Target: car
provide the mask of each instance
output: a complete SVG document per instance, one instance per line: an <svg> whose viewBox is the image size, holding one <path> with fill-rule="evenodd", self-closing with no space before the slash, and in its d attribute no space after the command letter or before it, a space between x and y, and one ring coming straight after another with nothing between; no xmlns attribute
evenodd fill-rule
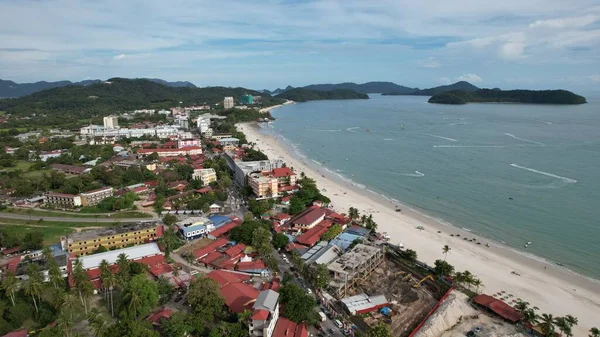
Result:
<svg viewBox="0 0 600 337"><path fill-rule="evenodd" d="M476 333L480 333L483 329L483 327L482 326L478 326L476 327L472 330Z"/></svg>
<svg viewBox="0 0 600 337"><path fill-rule="evenodd" d="M329 331L328 329L329 333L334 334L335 333L334 329L330 328L329 327Z"/></svg>
<svg viewBox="0 0 600 337"><path fill-rule="evenodd" d="M475 332L471 330L472 331L467 332L466 336L469 337L473 337L475 336Z"/></svg>
<svg viewBox="0 0 600 337"><path fill-rule="evenodd" d="M317 330L321 330L322 329L321 325L317 323L316 325L315 323L315 327Z"/></svg>
<svg viewBox="0 0 600 337"><path fill-rule="evenodd" d="M178 296L174 299L174 303L175 301L176 303L182 300L184 298L182 296Z"/></svg>
<svg viewBox="0 0 600 337"><path fill-rule="evenodd" d="M307 294L310 295L312 295L312 292L310 288L307 289Z"/></svg>

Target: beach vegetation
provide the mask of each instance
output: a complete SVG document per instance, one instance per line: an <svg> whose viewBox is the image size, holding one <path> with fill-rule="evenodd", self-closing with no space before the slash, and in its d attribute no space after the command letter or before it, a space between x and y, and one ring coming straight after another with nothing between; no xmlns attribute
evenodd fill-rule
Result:
<svg viewBox="0 0 600 337"><path fill-rule="evenodd" d="M454 90L433 95L428 102L442 104L465 104L469 102L484 103L516 103L539 104L582 104L586 103L585 97L578 95L566 90L541 90L537 91L531 90L511 90L489 89L482 89L475 91Z"/></svg>
<svg viewBox="0 0 600 337"><path fill-rule="evenodd" d="M540 317L540 327L544 336L554 336L556 327L555 322L555 320L552 314L542 314Z"/></svg>
<svg viewBox="0 0 600 337"><path fill-rule="evenodd" d="M392 337L392 333L390 327L386 324L383 322L381 322L374 326L374 327L370 328L366 335L366 337Z"/></svg>
<svg viewBox="0 0 600 337"><path fill-rule="evenodd" d="M355 220L359 218L359 210L353 207L350 207L348 211L348 217L350 217L350 219Z"/></svg>
<svg viewBox="0 0 600 337"><path fill-rule="evenodd" d="M589 337L600 337L600 329L599 329L595 327L594 327L589 330Z"/></svg>
<svg viewBox="0 0 600 337"><path fill-rule="evenodd" d="M418 257L417 252L411 249L406 249L405 251L404 249L403 255L406 259L412 262L412 261L416 261Z"/></svg>
<svg viewBox="0 0 600 337"><path fill-rule="evenodd" d="M448 245L444 245L444 248L443 246L442 251L444 255L444 262L446 259L447 255L451 250L451 249Z"/></svg>
<svg viewBox="0 0 600 337"><path fill-rule="evenodd" d="M245 155L242 159L242 161L253 161L268 160L268 156L259 150L251 149L253 148L249 148L245 150Z"/></svg>
<svg viewBox="0 0 600 337"><path fill-rule="evenodd" d="M454 266L443 260L437 260L435 261L434 266L434 273L439 276L449 276L453 274L454 272Z"/></svg>

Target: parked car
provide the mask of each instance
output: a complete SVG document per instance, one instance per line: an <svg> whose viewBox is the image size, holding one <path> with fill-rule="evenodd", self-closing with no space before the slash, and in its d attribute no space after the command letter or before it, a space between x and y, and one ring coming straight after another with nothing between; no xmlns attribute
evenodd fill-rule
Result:
<svg viewBox="0 0 600 337"><path fill-rule="evenodd" d="M482 326L478 326L476 327L472 330L476 333L480 333L483 329L483 327Z"/></svg>
<svg viewBox="0 0 600 337"><path fill-rule="evenodd" d="M466 336L469 337L473 337L475 336L475 332L471 330L472 331L467 332Z"/></svg>

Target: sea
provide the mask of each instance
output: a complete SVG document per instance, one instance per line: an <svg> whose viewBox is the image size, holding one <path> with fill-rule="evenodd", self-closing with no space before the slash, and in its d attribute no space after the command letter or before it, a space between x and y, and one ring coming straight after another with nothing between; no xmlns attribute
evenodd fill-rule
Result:
<svg viewBox="0 0 600 337"><path fill-rule="evenodd" d="M473 232L538 258L560 264L580 274L600 279L600 139L600 97L588 97L588 104L571 106L519 104L497 104L438 105L427 103L428 97L414 96L385 96L373 93L368 100L317 101L287 105L271 112L276 120L264 128L281 138L300 155L338 175L444 222Z"/></svg>

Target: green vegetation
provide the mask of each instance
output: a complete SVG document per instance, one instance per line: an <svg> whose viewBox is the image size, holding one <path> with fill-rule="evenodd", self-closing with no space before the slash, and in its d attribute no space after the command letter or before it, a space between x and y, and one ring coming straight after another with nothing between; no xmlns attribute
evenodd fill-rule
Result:
<svg viewBox="0 0 600 337"><path fill-rule="evenodd" d="M297 214L304 210L308 206L312 205L313 201L321 201L327 204L330 203L330 199L327 197L321 194L314 180L302 175L301 179L297 180L297 184L301 186L300 190L296 192L290 200L290 204L289 209L290 214Z"/></svg>
<svg viewBox="0 0 600 337"><path fill-rule="evenodd" d="M342 226L338 224L335 224L329 228L321 237L321 240L328 241L332 240L340 234L342 233Z"/></svg>
<svg viewBox="0 0 600 337"><path fill-rule="evenodd" d="M246 156L241 160L246 161L253 161L268 160L268 156L259 150L256 150L249 148L245 150Z"/></svg>
<svg viewBox="0 0 600 337"><path fill-rule="evenodd" d="M314 298L306 293L302 288L291 282L286 282L280 290L280 302L285 305L281 314L285 317L296 323L305 322L312 324L318 322L317 313L314 309L316 302Z"/></svg>
<svg viewBox="0 0 600 337"><path fill-rule="evenodd" d="M427 96L431 96L439 94L446 92L459 90L462 91L471 92L479 90L479 88L465 81L460 81L453 84L440 86L426 89L414 89L411 91L401 90L403 91L391 91L385 92L381 95L412 95Z"/></svg>
<svg viewBox="0 0 600 337"><path fill-rule="evenodd" d="M298 102L303 102L315 100L330 100L353 99L367 99L369 98L367 94L360 93L350 90L346 90L342 89L327 91L320 91L300 88L296 88L283 92L276 97L295 101Z"/></svg>
<svg viewBox="0 0 600 337"><path fill-rule="evenodd" d="M61 236L72 233L76 228L97 227L107 227L112 225L112 223L102 222L95 223L93 222L70 222L50 221L42 220L32 221L12 219L6 220L0 218L0 233L7 237L13 236L22 237L30 233L41 233L43 237L43 243L45 246L53 244L59 241Z"/></svg>
<svg viewBox="0 0 600 337"><path fill-rule="evenodd" d="M114 213L108 213L100 215L88 214L65 211L37 210L10 207L2 211L2 212L15 214L30 215L37 217L43 217L48 220L50 220L54 217L63 217L76 218L95 219L101 217L105 218L106 217L122 219L129 218L151 218L152 216L147 213L132 211L126 211Z"/></svg>
<svg viewBox="0 0 600 337"><path fill-rule="evenodd" d="M563 90L543 90L539 91L527 90L514 90L486 89L482 89L473 92L459 91L451 91L433 96L429 99L428 103L449 104L465 104L470 102L479 103L517 103L540 104L582 104L586 103L585 97L577 95L569 91Z"/></svg>

